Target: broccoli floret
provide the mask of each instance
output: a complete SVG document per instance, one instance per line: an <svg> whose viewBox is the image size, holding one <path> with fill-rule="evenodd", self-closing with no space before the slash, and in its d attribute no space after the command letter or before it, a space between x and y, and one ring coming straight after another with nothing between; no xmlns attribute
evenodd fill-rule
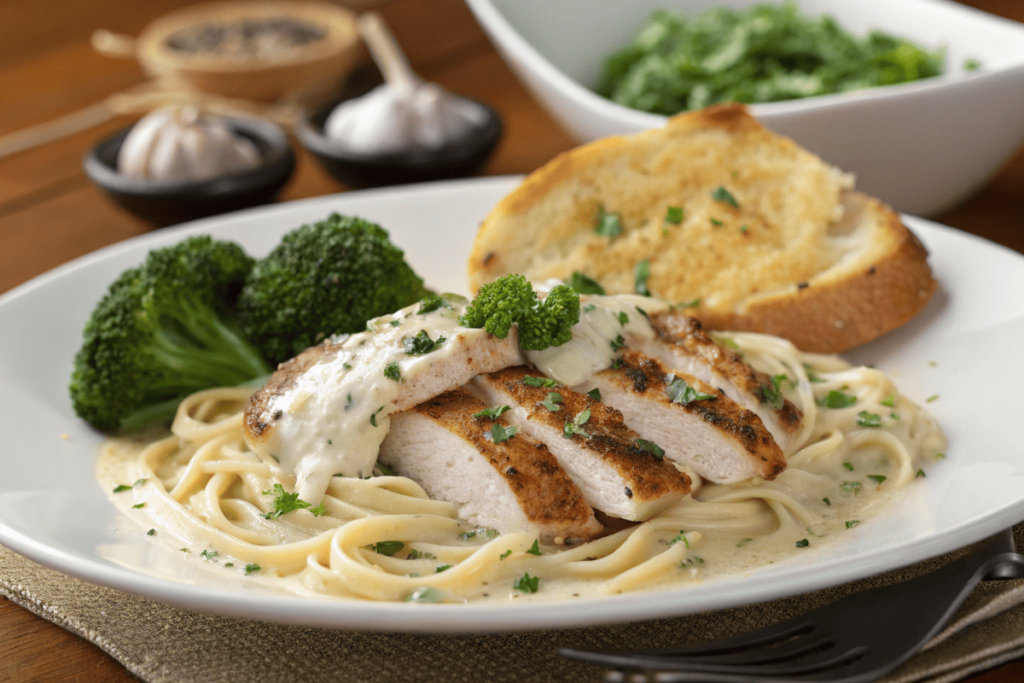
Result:
<svg viewBox="0 0 1024 683"><path fill-rule="evenodd" d="M333 214L326 220L302 226L285 236L279 246L257 263L247 280L239 301L240 320L246 335L274 363L286 360L332 335L364 331L368 319L396 311L423 298L427 293L422 280L405 262L403 251L391 243L387 232L377 225L361 218Z"/></svg>
<svg viewBox="0 0 1024 683"><path fill-rule="evenodd" d="M543 300L538 300L531 284L522 275L514 274L503 276L491 283L485 284L459 321L463 327L482 328L499 338L505 338L514 322L518 325L519 346L525 350L542 350L552 346L561 346L572 338L572 327L580 320L580 296L569 287L562 285L554 287Z"/></svg>
<svg viewBox="0 0 1024 683"><path fill-rule="evenodd" d="M150 252L143 266L125 271L111 286L93 311L83 331L83 343L74 360L69 392L76 413L101 431L130 430L158 418L171 416L182 398L201 389L239 384L272 372L265 360L239 333L233 309L243 282L255 262L237 245L201 236Z"/></svg>

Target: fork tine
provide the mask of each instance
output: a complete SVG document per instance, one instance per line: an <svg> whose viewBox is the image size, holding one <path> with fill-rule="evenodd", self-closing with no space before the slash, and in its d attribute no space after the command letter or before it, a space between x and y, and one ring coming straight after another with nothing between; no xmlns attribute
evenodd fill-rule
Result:
<svg viewBox="0 0 1024 683"><path fill-rule="evenodd" d="M641 650L638 654L651 655L712 656L722 655L758 647L768 647L774 644L781 644L793 638L810 635L817 627L805 614L794 618L745 633L711 642L671 648Z"/></svg>

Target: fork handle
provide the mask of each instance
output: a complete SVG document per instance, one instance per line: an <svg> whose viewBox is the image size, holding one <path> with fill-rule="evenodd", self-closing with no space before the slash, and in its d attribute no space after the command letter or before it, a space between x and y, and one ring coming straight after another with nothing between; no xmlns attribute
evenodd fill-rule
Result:
<svg viewBox="0 0 1024 683"><path fill-rule="evenodd" d="M1024 556L1016 552L1013 529L1011 527L980 542L972 552L981 556L991 555L993 563L983 580L1003 580L1024 578Z"/></svg>

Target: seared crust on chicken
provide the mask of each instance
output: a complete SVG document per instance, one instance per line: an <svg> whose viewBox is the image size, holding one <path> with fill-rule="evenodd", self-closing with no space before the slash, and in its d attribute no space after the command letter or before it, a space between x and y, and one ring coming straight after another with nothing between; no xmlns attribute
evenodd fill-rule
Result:
<svg viewBox="0 0 1024 683"><path fill-rule="evenodd" d="M691 485L689 477L669 463L644 450L637 441L643 438L624 423L621 413L585 395L561 386L553 387L531 386L523 381L530 378L544 379L542 375L528 366L519 366L477 377L466 389L490 405L508 405L512 408L506 415L521 431L546 444L569 475L577 484L593 507L615 517L636 521L646 519L688 493ZM573 422L585 436L566 427ZM559 398L553 401L549 394L557 394ZM584 421L585 411L589 411L589 418Z"/></svg>
<svg viewBox="0 0 1024 683"><path fill-rule="evenodd" d="M664 449L665 457L693 470L705 478L718 483L732 483L758 476L771 480L786 468L785 458L782 451L757 415L734 402L721 391L690 375L671 373L658 361L632 350L623 350L618 367L600 372L578 389L599 388L603 402L621 411L629 425ZM687 402L682 393L685 386L711 397Z"/></svg>
<svg viewBox="0 0 1024 683"><path fill-rule="evenodd" d="M789 401L781 398L778 407L773 407L769 399L775 389L771 377L755 370L735 352L721 347L705 332L697 319L674 311L669 310L650 313L650 321L657 335L656 339L631 338L626 341L628 346L662 362L667 369L691 375L721 390L730 398L757 415L782 449L787 447L800 428L802 417L800 410Z"/></svg>
<svg viewBox="0 0 1024 683"><path fill-rule="evenodd" d="M379 460L397 473L417 481L432 498L451 502L460 506L459 516L477 525L494 528L503 533L520 530L535 531L546 544L560 538L569 543L588 540L601 533L602 528L580 490L563 470L545 445L520 433L497 444L491 434L494 426L510 427L503 418L474 417L488 407L461 389L440 394L408 411L394 414L389 432L382 445Z"/></svg>

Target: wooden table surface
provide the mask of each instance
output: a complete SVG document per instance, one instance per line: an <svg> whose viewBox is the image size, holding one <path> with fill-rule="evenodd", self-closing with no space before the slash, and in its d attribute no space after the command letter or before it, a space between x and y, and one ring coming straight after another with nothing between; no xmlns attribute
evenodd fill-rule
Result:
<svg viewBox="0 0 1024 683"><path fill-rule="evenodd" d="M144 80L135 62L101 57L90 48L89 35L97 27L134 36L152 18L188 2L181 0L6 0L0 4L0 26L4 26L0 49L0 136L85 107ZM81 157L94 141L132 122L127 118L120 118L62 140L0 160L0 293L67 261L114 242L150 231L151 227L110 203L82 172ZM528 173L573 144L513 77L460 0L393 0L380 10L419 74L460 94L489 103L504 117L505 135L484 174ZM135 678L99 648L0 598L0 681L127 681ZM1024 153L1019 150L985 188L960 207L935 219L1024 253ZM324 173L315 160L296 145L299 156L297 171L281 197L284 201L347 190ZM1024 22L1024 4L1018 0L969 0L964 3ZM1018 660L977 676L971 681L993 683L1024 680L1024 662Z"/></svg>

